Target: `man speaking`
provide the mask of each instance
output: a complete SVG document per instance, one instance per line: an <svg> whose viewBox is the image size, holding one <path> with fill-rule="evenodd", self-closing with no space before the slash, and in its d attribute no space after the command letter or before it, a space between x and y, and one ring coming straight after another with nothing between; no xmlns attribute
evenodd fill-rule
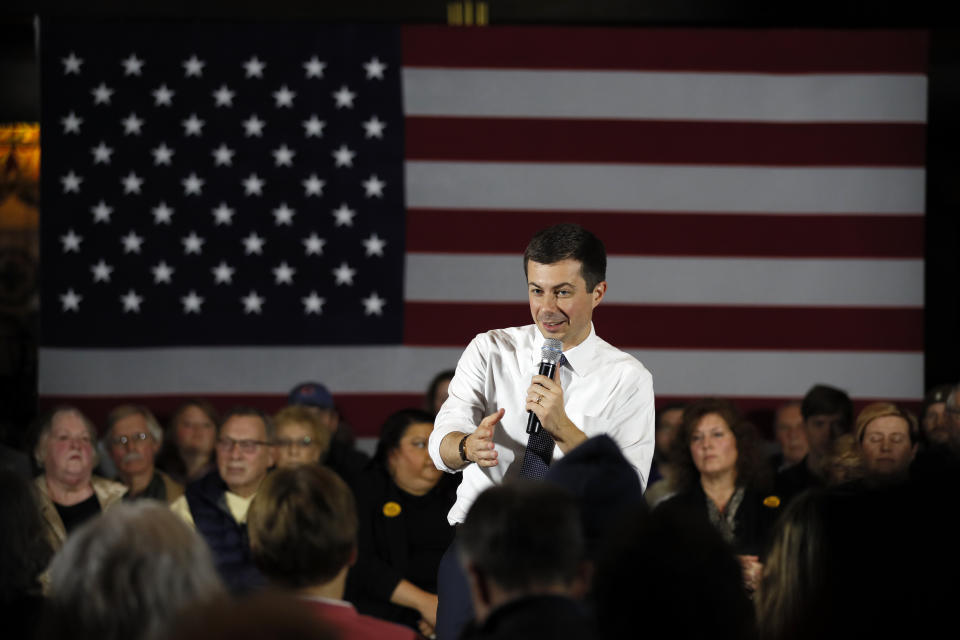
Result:
<svg viewBox="0 0 960 640"><path fill-rule="evenodd" d="M477 495L490 486L520 475L523 467L526 475L537 475L538 464L524 464L524 458L542 452L539 440L546 439L545 465L567 453L589 437L605 433L615 440L640 477L641 485L645 487L654 448L654 398L651 375L635 358L609 345L595 334L591 318L606 293L606 254L602 242L590 232L575 224L561 224L536 232L524 254L530 308L535 325L488 331L475 337L461 357L449 389L449 397L440 410L429 443L429 452L437 467L448 472L464 471L457 501L447 517L451 524L461 523ZM562 342L562 354L553 380L538 374L545 338ZM528 412L535 414L543 428L533 435L527 433Z"/></svg>

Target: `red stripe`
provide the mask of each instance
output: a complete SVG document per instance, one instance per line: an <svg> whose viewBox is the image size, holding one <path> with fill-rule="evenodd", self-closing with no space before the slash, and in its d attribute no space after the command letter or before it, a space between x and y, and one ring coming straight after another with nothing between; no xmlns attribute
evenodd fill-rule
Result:
<svg viewBox="0 0 960 640"><path fill-rule="evenodd" d="M485 68L582 69L681 71L714 71L864 73L926 73L929 34L918 30L875 31L813 30L709 30L675 29L489 27L481 29L467 29L436 26L413 26L402 29L404 66Z"/></svg>
<svg viewBox="0 0 960 640"><path fill-rule="evenodd" d="M406 251L410 252L475 253L498 253L520 255L533 233L551 224L562 222L576 222L603 238L609 255L803 258L922 258L924 254L924 221L923 216L769 215L669 213L516 211L504 210L409 209L407 213ZM486 234L483 242L478 242L474 233L450 233L449 229L488 229L496 232Z"/></svg>
<svg viewBox="0 0 960 640"><path fill-rule="evenodd" d="M602 304L595 313L594 320L598 332L605 340L623 349L644 349L827 350L856 351L923 351L923 309L879 308L628 305ZM516 326L530 323L529 311L524 303L504 304L406 302L404 344L423 346L463 346L477 334L494 327Z"/></svg>
<svg viewBox="0 0 960 640"><path fill-rule="evenodd" d="M353 428L356 437L376 437L383 422L392 412L404 408L421 406L422 394L402 394L358 393L354 394L337 394L336 400L341 413ZM145 405L155 413L162 424L166 423L173 411L187 397L175 396L127 396L123 397L47 396L40 399L41 411L60 405L76 406L102 428L109 410L120 403L133 402ZM734 402L746 416L768 437L772 437L772 423L776 408L790 401L799 401L801 398L773 397L733 397ZM218 395L207 397L221 412L238 404L256 407L273 414L286 403L286 395L233 396ZM855 413L871 402L880 401L894 401L917 414L923 402L916 399L854 398ZM699 397L657 395L656 405L659 409L670 404L693 401Z"/></svg>
<svg viewBox="0 0 960 640"><path fill-rule="evenodd" d="M406 155L408 160L688 164L802 166L923 166L925 161L925 124L872 124L862 123L794 124L772 123L561 119L468 118L443 117L407 117L406 122Z"/></svg>

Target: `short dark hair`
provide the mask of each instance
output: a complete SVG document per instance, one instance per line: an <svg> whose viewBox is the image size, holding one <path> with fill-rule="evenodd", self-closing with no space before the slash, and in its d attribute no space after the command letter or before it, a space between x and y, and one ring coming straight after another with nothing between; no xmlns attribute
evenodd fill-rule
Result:
<svg viewBox="0 0 960 640"><path fill-rule="evenodd" d="M256 408L245 406L235 406L227 411L222 417L217 429L217 433L219 437L224 425L231 419L235 417L253 417L258 418L263 422L266 434L266 440L272 442L275 436L275 430L274 423L271 417L261 410Z"/></svg>
<svg viewBox="0 0 960 640"><path fill-rule="evenodd" d="M846 392L831 386L822 384L817 384L808 391L801 402L801 411L804 421L815 415L840 414L843 425L843 431L848 432L853 422L853 404Z"/></svg>
<svg viewBox="0 0 960 640"><path fill-rule="evenodd" d="M510 484L495 486L482 493L473 504L458 535L461 559L466 564L474 565L494 583L508 590L528 590L538 586L570 583L575 579L584 556L584 542L577 503L573 495L558 487L542 483L519 481Z"/></svg>
<svg viewBox="0 0 960 640"><path fill-rule="evenodd" d="M250 506L248 521L252 557L256 565L268 578L279 584L295 588L324 584L333 579L349 562L356 545L358 523L354 498L344 481L332 470L317 464L277 469L267 475Z"/></svg>
<svg viewBox="0 0 960 640"><path fill-rule="evenodd" d="M381 426L379 437L373 460L387 472L387 462L390 452L397 448L407 429L413 424L422 423L434 424L435 417L432 413L419 409L410 408L400 410L390 415Z"/></svg>
<svg viewBox="0 0 960 640"><path fill-rule="evenodd" d="M581 264L581 273L588 291L593 291L600 282L605 280L607 260L605 248L601 240L589 231L578 225L569 223L562 223L538 231L531 239L524 253L524 273L526 277L529 261L545 264L553 264L567 259L578 260Z"/></svg>

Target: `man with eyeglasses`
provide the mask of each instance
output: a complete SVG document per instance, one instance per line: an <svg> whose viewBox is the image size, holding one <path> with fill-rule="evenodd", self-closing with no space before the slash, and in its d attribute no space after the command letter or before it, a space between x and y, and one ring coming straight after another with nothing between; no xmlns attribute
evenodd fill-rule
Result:
<svg viewBox="0 0 960 640"><path fill-rule="evenodd" d="M143 405L125 404L114 408L108 415L104 444L117 470L117 478L129 489L123 500L129 501L147 498L171 504L184 493L183 486L155 467L155 459L162 443L163 431L153 414Z"/></svg>
<svg viewBox="0 0 960 640"><path fill-rule="evenodd" d="M247 592L266 583L252 561L246 523L248 509L269 468L274 464L273 422L258 409L240 407L229 411L222 419L216 444L217 469L187 486L185 495L172 504L171 508L198 531L210 546L216 566L228 588L235 593Z"/></svg>

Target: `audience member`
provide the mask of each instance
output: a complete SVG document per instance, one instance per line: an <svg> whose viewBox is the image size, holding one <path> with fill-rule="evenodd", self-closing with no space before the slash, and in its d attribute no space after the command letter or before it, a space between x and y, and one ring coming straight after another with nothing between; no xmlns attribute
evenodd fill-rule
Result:
<svg viewBox="0 0 960 640"><path fill-rule="evenodd" d="M946 401L952 389L952 385L938 385L926 393L920 415L921 417L920 426L924 444L928 446L935 446L945 444L949 436L949 431L946 419Z"/></svg>
<svg viewBox="0 0 960 640"><path fill-rule="evenodd" d="M523 638L527 640L569 638L579 640L596 636L592 623L580 601L586 595L589 580L580 517L575 498L563 489L542 483L520 481L492 487L480 494L471 507L459 533L459 554L469 580L476 619L464 632L462 638Z"/></svg>
<svg viewBox="0 0 960 640"><path fill-rule="evenodd" d="M544 480L565 490L575 497L579 508L587 560L592 562L599 550L603 541L615 527L624 513L646 508L639 478L615 441L606 434L590 438L550 466ZM443 564L451 559L449 554L442 560L438 578L444 597L457 604L456 608L447 603L447 617L441 620L437 630L440 637L459 637L463 629L475 616L468 579L462 568L456 571ZM459 547L455 540L453 548Z"/></svg>
<svg viewBox="0 0 960 640"><path fill-rule="evenodd" d="M157 467L165 471L177 482L184 485L206 475L215 468L214 455L218 417L212 405L206 401L194 398L176 409L169 423L161 452L157 461Z"/></svg>
<svg viewBox="0 0 960 640"><path fill-rule="evenodd" d="M612 639L642 637L673 639L745 640L756 637L754 608L743 585L741 568L730 547L710 524L688 512L660 508L649 514L638 511L622 522L610 537L596 568L592 598L600 637Z"/></svg>
<svg viewBox="0 0 960 640"><path fill-rule="evenodd" d="M228 588L233 592L243 592L262 585L264 579L254 565L250 553L246 522L249 506L274 460L274 452L271 443L273 432L272 421L259 410L241 407L229 411L223 419L216 443L217 468L186 487L185 495L175 501L170 507L198 531L211 548L215 564Z"/></svg>
<svg viewBox="0 0 960 640"><path fill-rule="evenodd" d="M808 391L801 404L801 412L803 416L803 430L807 440L809 451L802 461L781 471L776 478L775 492L785 504L803 490L824 485L826 480L823 464L824 457L827 453L834 438L849 431L853 421L853 405L848 395L843 391L830 386L817 384Z"/></svg>
<svg viewBox="0 0 960 640"><path fill-rule="evenodd" d="M644 495L648 504L653 506L676 493L675 480L675 466L670 459L673 442L680 427L685 404L670 404L660 409L657 413L655 419L655 447L653 461L650 474L650 482Z"/></svg>
<svg viewBox="0 0 960 640"><path fill-rule="evenodd" d="M383 424L374 458L355 488L359 506L359 559L349 578L348 598L361 612L425 631L435 625L437 604L437 572L440 559L453 539L454 529L447 523L446 515L456 499L456 490L460 477L444 473L436 468L427 453L427 442L433 427L433 415L423 410L409 409L393 413Z"/></svg>
<svg viewBox="0 0 960 640"><path fill-rule="evenodd" d="M688 405L683 414L683 421L675 443L673 458L677 466L678 494L661 504L659 509L689 513L703 522L709 522L736 551L742 564L745 584L750 592L756 588L762 568L761 560L770 530L778 515L779 500L767 494L769 470L761 455L759 439L753 426L744 420L731 402L717 398L706 398Z"/></svg>
<svg viewBox="0 0 960 640"><path fill-rule="evenodd" d="M34 453L37 464L44 472L34 482L38 497L41 515L46 524L46 535L54 551L61 547L69 534L87 520L110 508L120 501L128 489L123 485L91 474L98 461L93 444L96 439L96 428L78 409L71 407L60 407L47 414L41 421Z"/></svg>
<svg viewBox="0 0 960 640"><path fill-rule="evenodd" d="M208 549L202 540L164 506L151 501L142 501L130 504L123 504L86 524L71 537L55 558L51 566L51 591L48 611L45 616L43 637L52 639L69 638L76 640L152 640L162 638L186 606L221 596L223 588L212 563Z"/></svg>
<svg viewBox="0 0 960 640"><path fill-rule="evenodd" d="M867 476L862 451L853 433L845 433L834 438L827 453L824 457L821 465L824 470L825 484L831 486L836 486L861 482Z"/></svg>
<svg viewBox="0 0 960 640"><path fill-rule="evenodd" d="M945 417L946 435L943 439L944 444L953 452L954 456L960 456L960 383L949 392L945 405Z"/></svg>
<svg viewBox="0 0 960 640"><path fill-rule="evenodd" d="M436 416L448 395L449 382L454 378L455 371L451 369L439 372L430 382L426 391L424 401L424 409L432 414Z"/></svg>
<svg viewBox="0 0 960 640"><path fill-rule="evenodd" d="M863 491L848 487L811 490L797 497L785 511L776 528L761 587L758 608L761 637L767 640L785 640L832 637L838 638L929 637L943 634L955 596L944 593L943 577L956 575L955 525L943 526L956 516L916 509L914 497L901 486Z"/></svg>
<svg viewBox="0 0 960 640"><path fill-rule="evenodd" d="M124 499L128 501L143 498L153 499L168 503L172 502L183 494L183 486L176 482L165 473L155 468L155 459L163 441L163 432L153 414L145 406L126 404L114 408L107 417L107 430L103 437L118 473L118 479L129 489Z"/></svg>
<svg viewBox="0 0 960 640"><path fill-rule="evenodd" d="M317 414L323 427L330 435L329 446L326 456L321 459L324 464L339 474L353 488L369 461L369 457L356 449L353 435L348 425L342 421L334 403L333 396L326 387L318 382L304 382L291 389L288 400L289 405L306 407Z"/></svg>
<svg viewBox="0 0 960 640"><path fill-rule="evenodd" d="M297 467L278 469L265 480L249 511L249 529L253 559L262 572L276 585L295 590L296 594L346 638L376 640L396 638L412 639L418 637L414 631L405 627L357 613L351 604L343 600L347 573L357 556L357 516L353 495L342 479L329 469L312 464Z"/></svg>
<svg viewBox="0 0 960 640"><path fill-rule="evenodd" d="M315 465L325 458L330 445L331 434L324 424L323 419L318 413L305 406L287 406L274 416L275 434L275 453L277 466L283 468L308 464Z"/></svg>
<svg viewBox="0 0 960 640"><path fill-rule="evenodd" d="M862 409L856 420L855 427L855 436L863 457L867 481L874 484L904 482L908 479L910 465L916 455L919 437L917 421L913 415L892 403L872 403Z"/></svg>
<svg viewBox="0 0 960 640"><path fill-rule="evenodd" d="M577 499L588 558L592 559L611 530L626 512L645 507L639 477L614 440L604 433L590 438L567 455L553 463L543 479L568 491Z"/></svg>
<svg viewBox="0 0 960 640"><path fill-rule="evenodd" d="M808 453L809 449L803 426L803 418L800 402L790 402L778 408L775 415L774 426L774 432L775 438L780 447L780 452L773 458L773 467L777 472L801 462Z"/></svg>
<svg viewBox="0 0 960 640"><path fill-rule="evenodd" d="M943 420L938 423L939 427L933 433L933 437L928 433L926 442L927 446L917 454L910 470L911 479L926 490L928 495L949 498L955 492L954 488L960 483L960 384L951 389L946 398ZM931 507L936 508L937 500L931 500Z"/></svg>
<svg viewBox="0 0 960 640"><path fill-rule="evenodd" d="M53 553L47 538L44 524L35 500L32 484L18 473L7 469L0 469L0 616L5 634L12 638L34 638L41 616L43 601L40 577L49 563Z"/></svg>

